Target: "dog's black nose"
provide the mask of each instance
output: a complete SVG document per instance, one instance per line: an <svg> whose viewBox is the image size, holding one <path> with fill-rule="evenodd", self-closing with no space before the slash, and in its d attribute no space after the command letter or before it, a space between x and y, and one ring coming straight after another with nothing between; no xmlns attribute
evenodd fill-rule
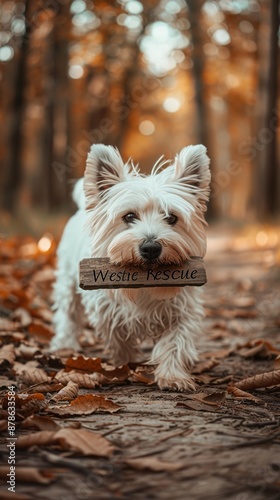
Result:
<svg viewBox="0 0 280 500"><path fill-rule="evenodd" d="M161 253L162 249L162 245L158 242L151 240L146 240L141 244L139 248L141 256L146 260L150 262L151 262L159 257Z"/></svg>

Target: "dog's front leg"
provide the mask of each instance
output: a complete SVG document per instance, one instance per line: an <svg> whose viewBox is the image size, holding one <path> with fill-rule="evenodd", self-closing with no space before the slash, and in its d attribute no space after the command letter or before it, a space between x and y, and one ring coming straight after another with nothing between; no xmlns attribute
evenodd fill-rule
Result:
<svg viewBox="0 0 280 500"><path fill-rule="evenodd" d="M50 346L50 350L53 351L64 348L70 348L78 351L80 347L78 340L79 336L82 331L82 307L79 295L75 291L75 287L70 280L64 282L62 280L56 282L54 293L55 302L54 305L55 312L54 313L53 322L55 330L55 335L52 339Z"/></svg>
<svg viewBox="0 0 280 500"><path fill-rule="evenodd" d="M178 325L174 330L168 332L159 339L152 352L151 363L158 365L154 373L156 382L161 389L173 389L181 391L188 390L194 390L195 386L193 380L190 375L189 371L192 365L197 361L198 357L197 351L194 344L194 339L195 333L193 325L187 323Z"/></svg>
<svg viewBox="0 0 280 500"><path fill-rule="evenodd" d="M122 366L127 364L130 362L136 362L140 361L144 357L139 347L137 340L134 335L129 335L125 326L125 325L112 328L104 327L102 330L102 335L105 340L105 350L108 354L111 361L114 366Z"/></svg>

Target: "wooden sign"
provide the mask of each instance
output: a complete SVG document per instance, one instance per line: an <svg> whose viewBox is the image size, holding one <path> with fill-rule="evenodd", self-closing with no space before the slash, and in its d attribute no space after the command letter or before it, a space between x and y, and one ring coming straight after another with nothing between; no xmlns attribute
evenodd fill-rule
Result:
<svg viewBox="0 0 280 500"><path fill-rule="evenodd" d="M162 287L195 286L200 286L206 283L207 279L204 263L202 257L192 257L182 265L169 265L159 266L147 265L144 267L123 267L110 264L109 258L91 258L83 259L80 263L80 288L86 290L128 288L155 287Z"/></svg>

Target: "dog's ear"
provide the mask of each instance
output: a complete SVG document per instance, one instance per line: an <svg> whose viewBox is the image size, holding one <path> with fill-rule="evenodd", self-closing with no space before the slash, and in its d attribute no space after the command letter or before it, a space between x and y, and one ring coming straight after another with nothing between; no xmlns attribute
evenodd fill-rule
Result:
<svg viewBox="0 0 280 500"><path fill-rule="evenodd" d="M126 170L126 166L125 166L118 150L112 146L108 146L101 144L97 144L92 146L87 158L86 164L84 186L85 195L89 204L91 204L91 200L92 198L110 188L117 183L123 181L125 178Z"/></svg>
<svg viewBox="0 0 280 500"><path fill-rule="evenodd" d="M207 154L206 146L200 145L192 145L182 149L175 158L174 171L174 180L178 181L190 187L194 193L197 193L200 198L203 193L205 202L209 196L209 188L211 177L209 166L210 160Z"/></svg>

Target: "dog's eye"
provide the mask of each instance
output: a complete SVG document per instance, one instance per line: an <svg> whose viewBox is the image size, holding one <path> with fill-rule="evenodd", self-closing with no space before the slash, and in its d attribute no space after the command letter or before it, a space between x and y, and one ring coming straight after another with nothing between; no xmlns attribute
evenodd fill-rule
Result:
<svg viewBox="0 0 280 500"><path fill-rule="evenodd" d="M177 215L171 214L165 218L165 220L168 224L173 226L174 225L177 223L178 219Z"/></svg>
<svg viewBox="0 0 280 500"><path fill-rule="evenodd" d="M135 213L130 212L132 213L129 213L123 216L123 218L124 222L128 223L132 223L139 218L138 217Z"/></svg>

